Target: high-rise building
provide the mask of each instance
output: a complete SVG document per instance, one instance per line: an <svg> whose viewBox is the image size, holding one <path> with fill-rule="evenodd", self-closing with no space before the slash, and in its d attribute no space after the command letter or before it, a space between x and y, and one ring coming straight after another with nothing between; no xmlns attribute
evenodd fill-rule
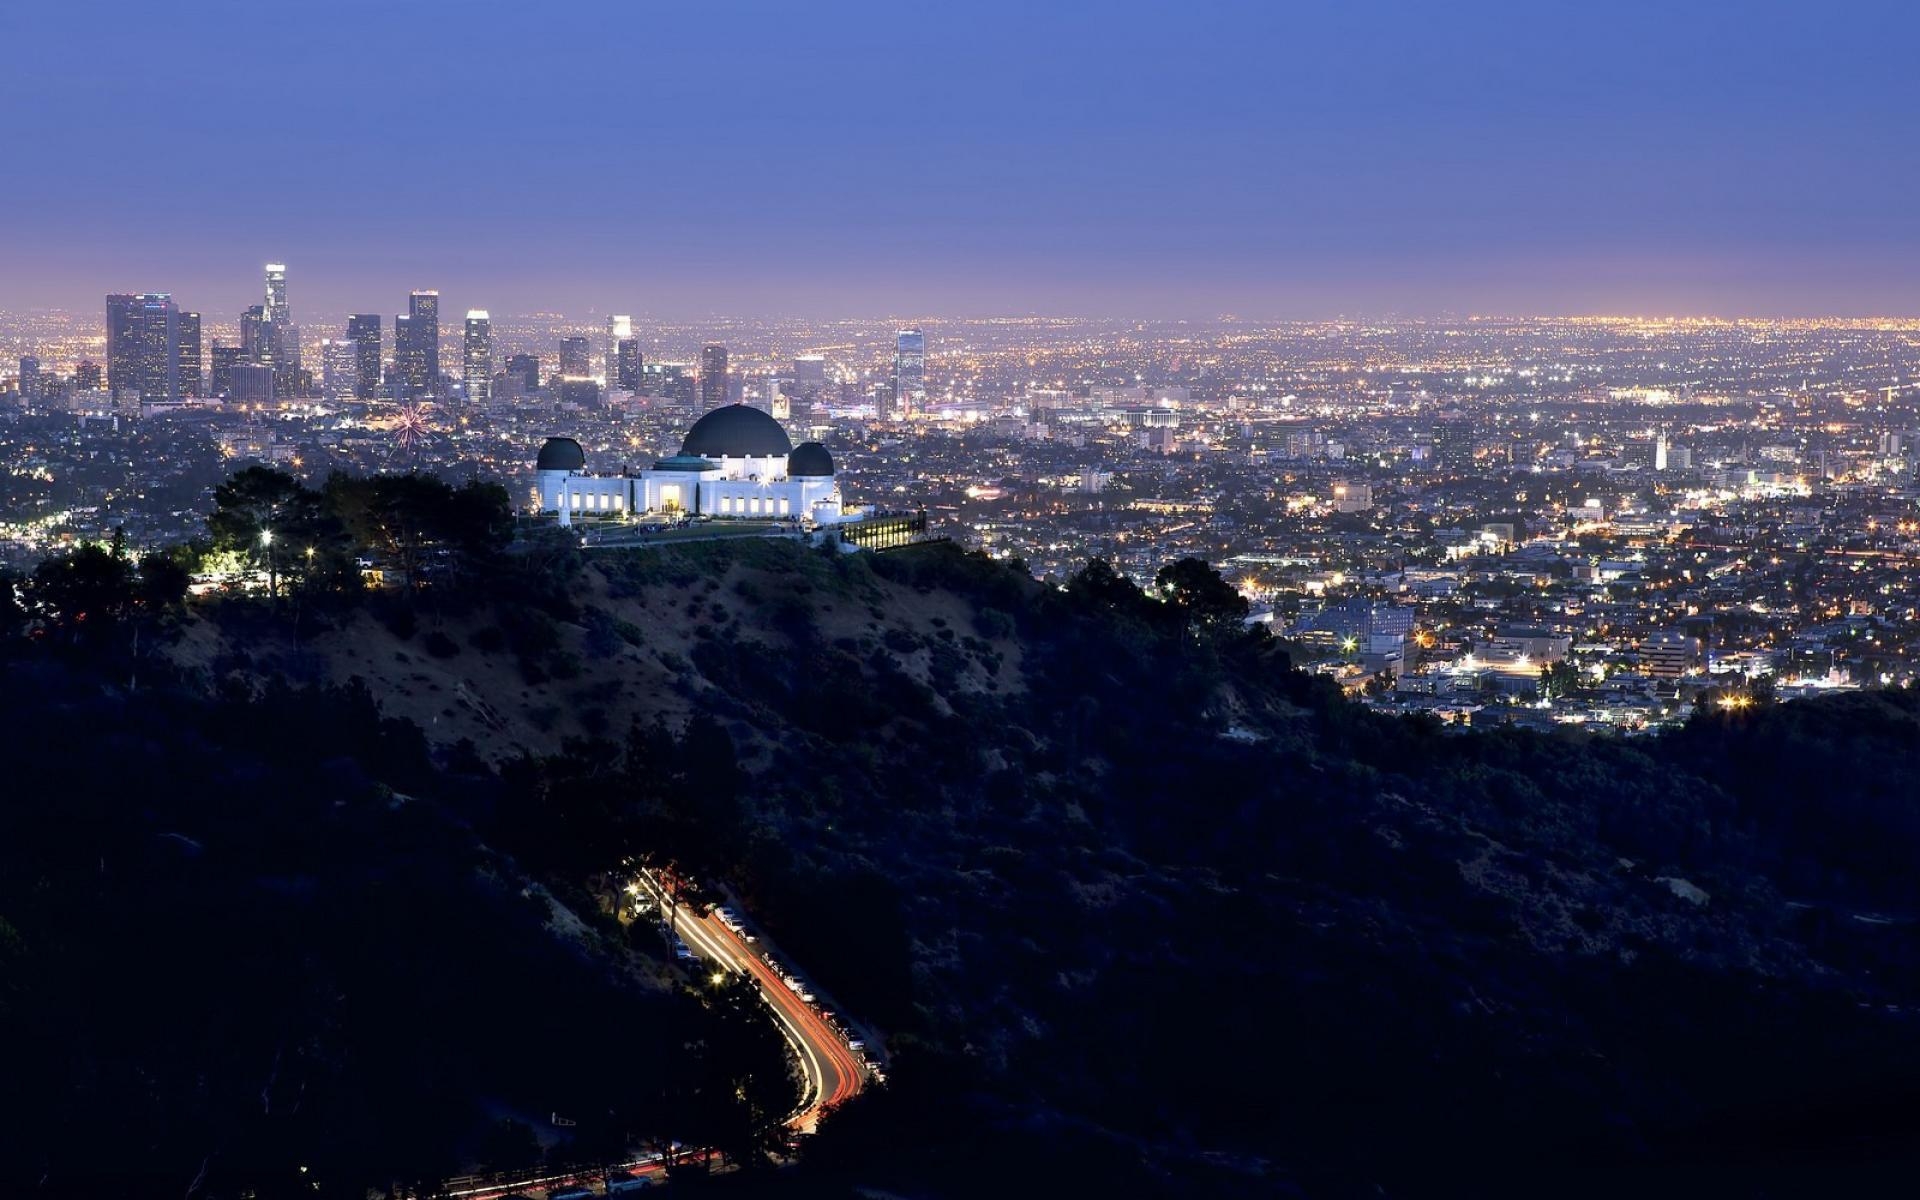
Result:
<svg viewBox="0 0 1920 1200"><path fill-rule="evenodd" d="M324 397L330 402L341 403L353 400L357 395L359 380L359 345L350 338L322 339L321 346Z"/></svg>
<svg viewBox="0 0 1920 1200"><path fill-rule="evenodd" d="M701 354L699 378L699 392L701 408L710 410L729 403L728 352L725 346L717 344L709 344L703 347Z"/></svg>
<svg viewBox="0 0 1920 1200"><path fill-rule="evenodd" d="M267 264L265 268L265 298L263 306L267 320L272 324L281 325L290 322L290 309L287 299L287 270L285 264Z"/></svg>
<svg viewBox="0 0 1920 1200"><path fill-rule="evenodd" d="M417 290L410 294L408 315L395 320L395 370L404 380L409 394L417 397L437 393L439 378L439 345L438 292L431 290Z"/></svg>
<svg viewBox="0 0 1920 1200"><path fill-rule="evenodd" d="M637 392L640 387L644 362L637 339L627 339L619 343L617 354L617 381L620 388L629 392Z"/></svg>
<svg viewBox="0 0 1920 1200"><path fill-rule="evenodd" d="M637 390L640 358L638 344L633 335L631 315L616 315L608 317L604 369L606 386L611 390L616 388L631 392Z"/></svg>
<svg viewBox="0 0 1920 1200"><path fill-rule="evenodd" d="M371 401L379 398L382 370L381 317L376 314L359 314L348 317L346 339L354 344L356 367L354 395L357 400Z"/></svg>
<svg viewBox="0 0 1920 1200"><path fill-rule="evenodd" d="M520 379L525 393L531 394L537 391L540 385L540 370L538 356L530 354L520 353L509 356L506 363L506 373Z"/></svg>
<svg viewBox="0 0 1920 1200"><path fill-rule="evenodd" d="M277 393L285 395L293 394L297 389L302 371L299 328L292 323L287 293L287 267L283 264L270 263L265 266L264 300L261 309L265 347L263 361L270 361L275 368Z"/></svg>
<svg viewBox="0 0 1920 1200"><path fill-rule="evenodd" d="M216 340L211 346L209 354L210 362L209 395L219 397L231 396L233 391L232 369L235 364L246 361L244 347L224 344Z"/></svg>
<svg viewBox="0 0 1920 1200"><path fill-rule="evenodd" d="M106 329L107 384L116 397L121 391L138 387L138 341L137 332L138 298L130 294L108 294L105 301Z"/></svg>
<svg viewBox="0 0 1920 1200"><path fill-rule="evenodd" d="M925 377L925 339L922 331L913 329L897 331L893 373L893 390L891 412L880 414L883 418L901 419L917 415L924 410L926 400Z"/></svg>
<svg viewBox="0 0 1920 1200"><path fill-rule="evenodd" d="M126 386L137 389L142 401L180 400L180 338L179 313L170 295L161 292L136 296L133 317L133 352L132 375Z"/></svg>
<svg viewBox="0 0 1920 1200"><path fill-rule="evenodd" d="M470 404L486 404L491 398L492 372L492 345L490 319L488 311L475 309L466 313L463 347L463 381L466 400Z"/></svg>
<svg viewBox="0 0 1920 1200"><path fill-rule="evenodd" d="M89 391L98 390L102 387L103 379L102 369L100 365L90 360L83 360L77 365L74 380L76 389Z"/></svg>
<svg viewBox="0 0 1920 1200"><path fill-rule="evenodd" d="M262 404L271 402L275 399L274 382L274 370L270 364L240 360L231 364L228 369L229 399L240 404Z"/></svg>
<svg viewBox="0 0 1920 1200"><path fill-rule="evenodd" d="M197 312L180 312L177 317L177 335L176 346L178 385L178 395L182 397L200 397L204 395L203 383L204 379L201 333L201 315Z"/></svg>
<svg viewBox="0 0 1920 1200"><path fill-rule="evenodd" d="M271 365L273 357L272 330L267 320L265 306L255 305L244 309L240 317L241 347L248 361Z"/></svg>
<svg viewBox="0 0 1920 1200"><path fill-rule="evenodd" d="M1451 472L1468 472L1473 468L1475 443L1473 427L1469 419L1463 416L1451 416L1441 420L1434 426L1432 449L1434 466L1439 470Z"/></svg>
<svg viewBox="0 0 1920 1200"><path fill-rule="evenodd" d="M587 378L590 374L590 352L589 339L584 336L568 336L561 339L559 372L563 378Z"/></svg>
<svg viewBox="0 0 1920 1200"><path fill-rule="evenodd" d="M19 359L18 382L19 394L23 402L37 401L40 397L40 367L39 360L32 356L24 356Z"/></svg>

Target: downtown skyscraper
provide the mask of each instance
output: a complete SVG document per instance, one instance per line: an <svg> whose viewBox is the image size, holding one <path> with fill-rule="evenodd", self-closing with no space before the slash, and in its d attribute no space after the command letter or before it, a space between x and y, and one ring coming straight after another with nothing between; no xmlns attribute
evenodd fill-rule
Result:
<svg viewBox="0 0 1920 1200"><path fill-rule="evenodd" d="M113 294L106 297L107 350L109 369L109 386L116 398L128 392L137 392L141 401L176 401L182 398L181 370L183 355L181 314L168 293L153 293L137 295ZM197 373L200 347L198 314L190 314L191 360Z"/></svg>
<svg viewBox="0 0 1920 1200"><path fill-rule="evenodd" d="M608 389L635 392L639 389L641 359L639 348L632 331L632 317L625 315L608 316L607 325L604 368L605 384Z"/></svg>
<svg viewBox="0 0 1920 1200"><path fill-rule="evenodd" d="M485 310L473 309L466 313L463 346L463 385L466 401L471 405L484 405L491 399L492 372L493 364L490 314Z"/></svg>
<svg viewBox="0 0 1920 1200"><path fill-rule="evenodd" d="M277 393L285 395L294 394L298 389L302 370L299 328L292 323L287 287L287 266L282 263L270 263L265 266L264 302L259 308L261 328L259 336L261 343L253 357L258 361L270 363L274 369Z"/></svg>
<svg viewBox="0 0 1920 1200"><path fill-rule="evenodd" d="M439 379L439 350L438 291L418 290L410 294L408 313L395 320L395 372L404 383L407 396L430 396L437 391Z"/></svg>
<svg viewBox="0 0 1920 1200"><path fill-rule="evenodd" d="M897 331L893 370L892 404L890 410L879 415L884 419L903 419L917 415L923 411L926 403L925 372L925 336L920 329L906 329Z"/></svg>
<svg viewBox="0 0 1920 1200"><path fill-rule="evenodd" d="M702 348L700 363L699 380L700 405L703 410L710 410L727 404L729 397L729 381L728 350L724 345L708 344Z"/></svg>
<svg viewBox="0 0 1920 1200"><path fill-rule="evenodd" d="M355 375L354 398L364 401L379 399L383 367L381 318L378 314L356 314L348 318L345 338L355 346Z"/></svg>

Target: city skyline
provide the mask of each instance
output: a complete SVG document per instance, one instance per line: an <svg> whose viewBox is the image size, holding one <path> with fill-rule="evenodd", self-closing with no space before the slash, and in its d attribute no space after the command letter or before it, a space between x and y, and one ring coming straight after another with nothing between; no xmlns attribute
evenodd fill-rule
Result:
<svg viewBox="0 0 1920 1200"><path fill-rule="evenodd" d="M660 316L1045 313L1118 317L1542 314L1884 315L1920 311L1920 234L1904 200L1920 181L1920 162L1898 152L1914 112L1897 61L1920 16L1882 3L1816 29L1787 5L1703 5L1672 13L1646 4L1550 15L1502 2L1436 12L1397 3L1330 10L1220 2L1181 12L1135 3L1085 13L990 5L953 18L851 3L797 13L761 3L685 12L573 3L532 22L506 4L412 5L396 12L348 2L335 10L278 12L267 35L220 3L162 14L119 3L94 12L20 5L0 17L0 37L36 51L18 58L16 90L43 103L0 135L7 161L32 164L36 185L0 195L0 309L79 308L108 291L168 290L210 313L234 310L263 261L296 263L302 313L366 312L372 297L428 286L494 311L634 312ZM368 80L401 79L431 106L406 139L388 133L389 89L342 86L334 66L350 48ZM552 188L548 170L517 171L512 146L538 165L582 153L601 165L589 186ZM604 63L644 48L645 71L580 70L571 28L593 26ZM492 169L474 171L466 128L479 126L503 152ZM264 145L243 188L218 166L239 145ZM259 70L274 77L276 104L253 102Z"/></svg>

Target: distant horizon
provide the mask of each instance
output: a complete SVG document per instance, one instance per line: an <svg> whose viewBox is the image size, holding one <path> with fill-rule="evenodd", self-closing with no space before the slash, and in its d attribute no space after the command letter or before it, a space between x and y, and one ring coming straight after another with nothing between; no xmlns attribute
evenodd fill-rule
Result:
<svg viewBox="0 0 1920 1200"><path fill-rule="evenodd" d="M0 308L82 308L110 289L163 290L222 320L252 299L261 262L292 264L294 315L398 311L410 286L437 286L456 308L675 313L674 320L760 313L1070 313L1150 320L1235 311L1254 321L1332 319L1343 313L1722 314L1781 319L1920 311L1920 156L1905 152L1920 112L1903 55L1920 39L1920 7L1866 0L1838 16L1785 0L1544 8L1516 0L1338 5L1122 0L1092 8L982 0L960 12L854 0L800 7L778 0L716 0L698 7L561 0L532 9L504 0L347 0L259 12L234 0L168 7L106 0L91 5L15 4L0 8L19 116L0 127L0 156L16 184L0 192Z"/></svg>

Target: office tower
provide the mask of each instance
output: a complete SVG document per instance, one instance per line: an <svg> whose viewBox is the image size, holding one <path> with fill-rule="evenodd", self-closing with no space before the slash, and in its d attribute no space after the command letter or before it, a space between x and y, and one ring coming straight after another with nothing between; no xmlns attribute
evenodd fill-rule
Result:
<svg viewBox="0 0 1920 1200"><path fill-rule="evenodd" d="M177 317L177 340L176 344L178 393L181 397L199 397L204 395L201 331L201 315L196 312L180 312Z"/></svg>
<svg viewBox="0 0 1920 1200"><path fill-rule="evenodd" d="M237 360L229 366L229 400L243 404L261 404L270 403L275 399L274 382L275 373L271 364Z"/></svg>
<svg viewBox="0 0 1920 1200"><path fill-rule="evenodd" d="M290 309L287 299L287 277L285 264L267 264L265 268L265 299L263 307L267 321L277 326L290 323Z"/></svg>
<svg viewBox="0 0 1920 1200"><path fill-rule="evenodd" d="M331 403L344 403L353 400L357 395L359 383L359 344L351 338L322 339L321 346L324 396Z"/></svg>
<svg viewBox="0 0 1920 1200"><path fill-rule="evenodd" d="M539 364L537 356L531 354L522 353L509 356L506 363L506 374L520 378L523 389L528 395L538 391L540 383Z"/></svg>
<svg viewBox="0 0 1920 1200"><path fill-rule="evenodd" d="M701 407L709 410L727 404L729 399L728 352L725 346L717 344L709 344L702 348L699 377L699 391Z"/></svg>
<svg viewBox="0 0 1920 1200"><path fill-rule="evenodd" d="M395 318L395 372L404 380L409 396L433 395L438 389L439 354L438 292L421 289L410 294L408 315Z"/></svg>
<svg viewBox="0 0 1920 1200"><path fill-rule="evenodd" d="M604 372L606 385L610 390L616 388L627 391L636 391L638 386L638 365L640 360L637 342L633 337L631 316L616 315L608 317L605 353Z"/></svg>
<svg viewBox="0 0 1920 1200"><path fill-rule="evenodd" d="M74 379L76 389L91 391L99 390L103 383L102 366L90 360L83 360L77 366Z"/></svg>
<svg viewBox="0 0 1920 1200"><path fill-rule="evenodd" d="M18 386L20 398L24 402L31 402L40 399L40 365L37 358L30 356L24 356L19 359Z"/></svg>
<svg viewBox="0 0 1920 1200"><path fill-rule="evenodd" d="M564 378L584 378L590 376L590 354L589 339L584 336L571 336L561 339L559 373Z"/></svg>
<svg viewBox="0 0 1920 1200"><path fill-rule="evenodd" d="M292 322L287 293L287 270L285 264L270 264L265 267L264 303L260 306L264 340L263 356L259 361L270 361L275 367L277 393L290 394L295 391L301 373L300 330Z"/></svg>
<svg viewBox="0 0 1920 1200"><path fill-rule="evenodd" d="M618 343L616 354L617 362L617 384L623 390L630 392L639 391L644 363L637 339L628 338Z"/></svg>
<svg viewBox="0 0 1920 1200"><path fill-rule="evenodd" d="M271 340L272 334L263 305L253 305L242 311L240 322L241 347L248 362L271 363L273 357Z"/></svg>
<svg viewBox="0 0 1920 1200"><path fill-rule="evenodd" d="M797 386L802 389L815 389L826 384L826 363L823 355L802 355L793 360L792 375Z"/></svg>
<svg viewBox="0 0 1920 1200"><path fill-rule="evenodd" d="M894 360L892 410L881 416L899 420L914 416L924 411L926 397L924 370L925 364L925 339L922 330L898 330Z"/></svg>
<svg viewBox="0 0 1920 1200"><path fill-rule="evenodd" d="M466 399L469 404L486 404L491 398L492 370L492 344L489 312L475 309L467 311L464 331L463 354L463 381Z"/></svg>
<svg viewBox="0 0 1920 1200"><path fill-rule="evenodd" d="M376 314L351 315L347 321L346 338L356 346L356 369L355 398L364 401L371 401L379 398L382 370L381 317Z"/></svg>
<svg viewBox="0 0 1920 1200"><path fill-rule="evenodd" d="M217 397L231 396L233 390L232 369L235 364L246 361L244 348L215 341L210 348L210 376L208 394Z"/></svg>
<svg viewBox="0 0 1920 1200"><path fill-rule="evenodd" d="M107 380L110 391L117 396L123 390L138 387L137 297L129 294L110 294L106 296Z"/></svg>
<svg viewBox="0 0 1920 1200"><path fill-rule="evenodd" d="M180 396L179 365L179 313L169 294L141 294L135 299L133 343L135 355L129 387L137 389L142 401L178 400Z"/></svg>
<svg viewBox="0 0 1920 1200"><path fill-rule="evenodd" d="M1457 415L1442 419L1435 425L1433 435L1433 462L1436 469L1452 472L1469 472L1474 466L1474 438L1472 425L1466 417Z"/></svg>

